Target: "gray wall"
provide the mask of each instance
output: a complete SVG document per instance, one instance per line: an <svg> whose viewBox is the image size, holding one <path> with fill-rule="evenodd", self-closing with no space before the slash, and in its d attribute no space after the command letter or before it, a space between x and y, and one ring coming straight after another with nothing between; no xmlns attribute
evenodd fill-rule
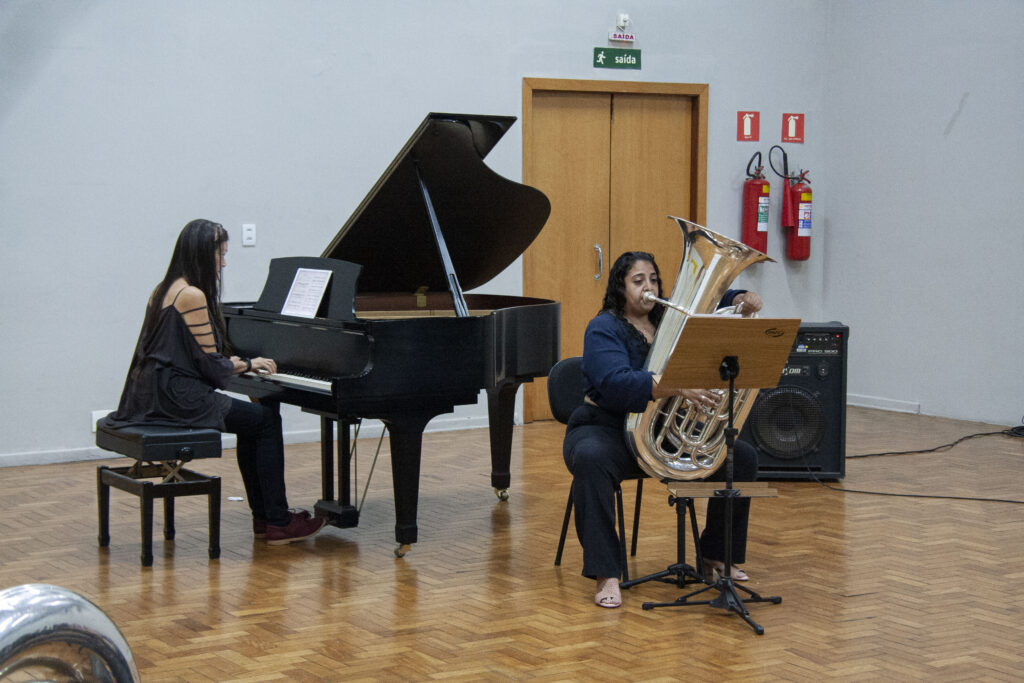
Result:
<svg viewBox="0 0 1024 683"><path fill-rule="evenodd" d="M1024 412L1024 317L1021 302L1024 286L1024 167L1021 116L1024 111L1024 2L1009 0L1002 2L839 2L832 4L825 90L830 205L823 217L827 240L823 261L827 276L821 281L822 309L851 324L850 392L854 401L897 409L919 405L922 413L1016 425Z"/></svg>
<svg viewBox="0 0 1024 683"><path fill-rule="evenodd" d="M806 144L786 145L792 166L812 170L815 233L810 261L786 262L777 228L770 235L769 254L779 260L742 277L740 283L764 294L768 314L845 322L851 326L850 402L1014 425L1024 411L1024 384L1020 373L1022 232L1012 220L1023 215L1021 149L1023 2L819 2L810 0L646 1L623 5L588 0L483 2L445 0L360 3L311 0L1 0L0 5L0 271L2 286L0 465L96 456L89 415L115 405L149 292L164 270L177 232L192 217L222 221L234 237L224 278L226 300L255 299L272 256L320 254L422 117L429 111L520 114L523 77L541 77L710 83L708 224L722 233L739 235L740 187L749 155L778 143L782 112L807 113ZM644 58L641 72L592 69L591 50L605 39L618 11L630 12ZM492 153L487 162L506 178L521 179L521 139L518 127ZM735 111L750 108L762 113L762 143L735 142ZM483 402L434 420L432 430L486 425ZM289 441L313 440L316 426L311 417L289 410L285 421ZM518 261L482 291L520 294L522 273ZM240 246L241 224L257 224L257 247ZM781 184L773 178L773 225L777 225Z"/></svg>

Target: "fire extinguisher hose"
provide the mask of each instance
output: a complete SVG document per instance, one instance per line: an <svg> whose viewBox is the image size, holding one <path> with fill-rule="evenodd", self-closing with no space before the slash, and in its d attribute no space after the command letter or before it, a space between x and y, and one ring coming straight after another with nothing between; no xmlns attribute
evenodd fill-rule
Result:
<svg viewBox="0 0 1024 683"><path fill-rule="evenodd" d="M788 169L788 156L784 149L779 145L775 145L769 149L769 165L776 174L788 181L795 181L799 182L810 183L809 177L807 179L808 170L801 170L798 175L790 175ZM773 162L771 154L777 148L782 154L782 159L783 169L781 173L778 171ZM748 176L749 174L749 163L748 165Z"/></svg>
<svg viewBox="0 0 1024 683"><path fill-rule="evenodd" d="M764 179L764 167L761 163L761 152L757 150L748 162L746 173L748 178L759 179ZM755 158L757 166L753 173L751 171L751 167L755 162Z"/></svg>
<svg viewBox="0 0 1024 683"><path fill-rule="evenodd" d="M769 149L768 157L769 165L776 174L787 180L792 180L796 178L789 176L788 167L788 155L782 147L778 145L774 145ZM783 171L780 173L773 163L772 152L777 149L782 153Z"/></svg>

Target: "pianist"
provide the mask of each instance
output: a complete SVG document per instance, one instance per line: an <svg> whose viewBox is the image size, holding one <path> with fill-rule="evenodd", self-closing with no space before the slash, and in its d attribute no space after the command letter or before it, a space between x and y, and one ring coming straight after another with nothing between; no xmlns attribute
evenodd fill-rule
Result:
<svg viewBox="0 0 1024 683"><path fill-rule="evenodd" d="M224 355L224 326L220 302L220 281L228 244L228 232L219 224L202 219L190 221L180 233L166 274L149 299L143 325L117 410L107 421L113 427L148 424L213 428L237 435L237 459L253 518L253 535L266 538L269 545L283 545L310 537L321 529L326 522L304 511L290 511L286 500L282 430L278 403L250 403L216 391L225 387L233 375L249 371L275 373L276 365L272 359L259 357L248 359Z"/></svg>

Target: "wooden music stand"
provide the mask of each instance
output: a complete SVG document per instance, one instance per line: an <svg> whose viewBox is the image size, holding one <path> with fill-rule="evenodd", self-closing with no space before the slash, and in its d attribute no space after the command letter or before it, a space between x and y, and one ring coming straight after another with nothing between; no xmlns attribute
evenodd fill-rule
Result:
<svg viewBox="0 0 1024 683"><path fill-rule="evenodd" d="M730 385L729 378L721 375L719 367L724 357L734 356L743 361L743 377L734 384L736 388L761 388L777 386L800 325L801 319L738 318L715 315L693 315L687 319L673 352L669 359L658 385L672 389L697 388L723 388Z"/></svg>
<svg viewBox="0 0 1024 683"><path fill-rule="evenodd" d="M645 610L663 606L688 606L704 604L738 613L759 636L764 632L763 627L753 621L736 588L748 593L750 602L781 603L781 597L764 597L742 586L737 586L731 577L733 502L736 497L744 497L740 489L733 488L733 454L735 439L733 393L736 388L755 389L777 386L800 325L800 319L739 318L709 315L695 315L687 319L673 350L659 384L667 388L729 388L728 425L726 431L726 488L714 490L714 496L725 499L724 567L720 578L706 586L667 603L642 603ZM718 590L719 595L711 600L689 601L693 597L712 589ZM669 483L670 493L676 497L687 497L683 489L672 490L673 483ZM766 495L755 486L747 497Z"/></svg>

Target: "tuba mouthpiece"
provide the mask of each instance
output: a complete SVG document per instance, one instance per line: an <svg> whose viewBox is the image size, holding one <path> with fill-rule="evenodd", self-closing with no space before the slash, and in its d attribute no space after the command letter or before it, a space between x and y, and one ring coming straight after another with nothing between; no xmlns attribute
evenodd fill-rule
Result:
<svg viewBox="0 0 1024 683"><path fill-rule="evenodd" d="M683 307L676 304L669 300L663 299L655 295L651 292L644 292L641 298L645 301L659 304L666 307L673 309L687 315L693 315L690 311Z"/></svg>

